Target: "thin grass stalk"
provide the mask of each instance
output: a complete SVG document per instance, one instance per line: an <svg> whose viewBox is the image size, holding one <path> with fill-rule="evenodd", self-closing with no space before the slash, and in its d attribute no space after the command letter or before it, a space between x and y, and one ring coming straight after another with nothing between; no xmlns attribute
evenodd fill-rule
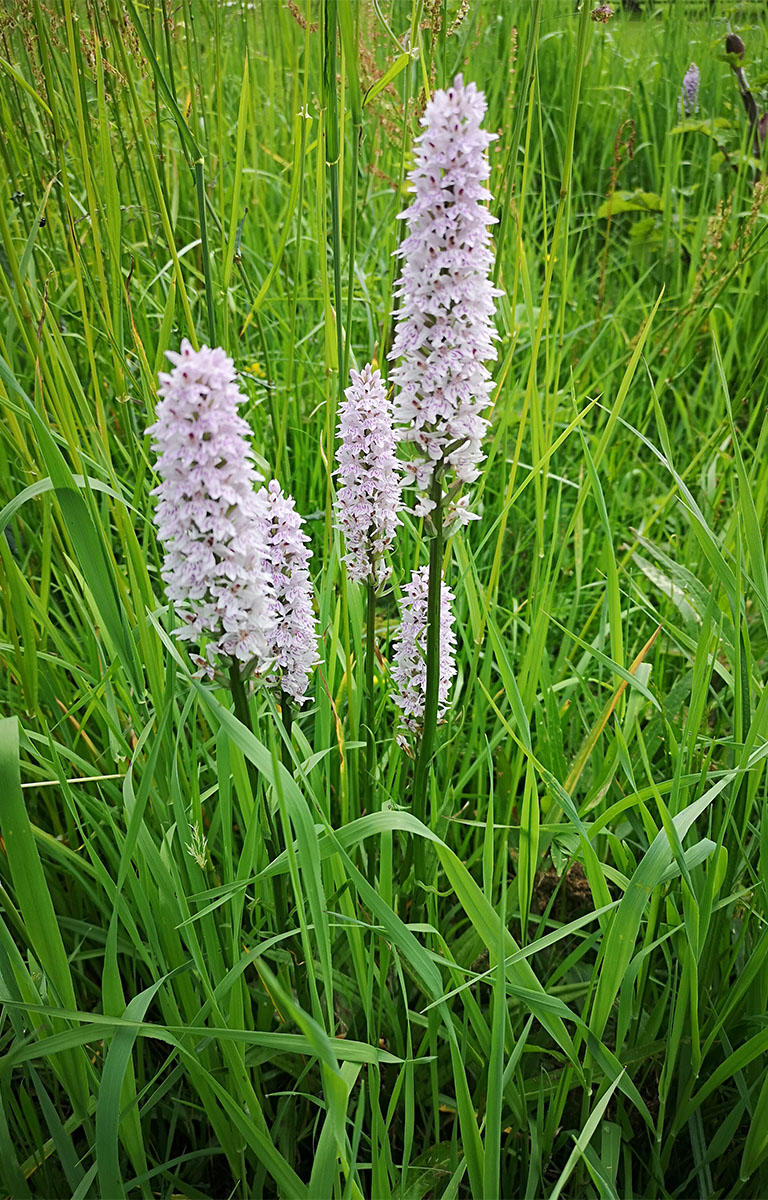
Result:
<svg viewBox="0 0 768 1200"><path fill-rule="evenodd" d="M295 394L295 358L296 324L299 305L299 296L301 272L302 221L304 198L305 160L308 117L303 117L300 122L299 184L296 209L298 216L296 224L296 265L294 273L294 285L291 296L290 325L285 392L278 433L276 439L274 472L277 478L281 478L282 456L287 438L288 414L292 395L297 402L299 396ZM307 77L305 73L302 110L307 111ZM295 403L296 419L300 421L301 417L298 403ZM257 312L257 321L261 317Z"/></svg>
<svg viewBox="0 0 768 1200"><path fill-rule="evenodd" d="M280 709L282 721L286 736L286 740L282 741L282 756L283 764L287 770L292 771L293 766L290 749L292 725L293 723L293 713L290 699L285 690L281 688L280 693Z"/></svg>
<svg viewBox="0 0 768 1200"><path fill-rule="evenodd" d="M345 571L341 573L341 610L340 615L341 631L341 642L344 658L344 675L347 683L348 701L347 711L350 736L357 738L359 731L360 709L353 701L352 670L353 654L348 595L349 582ZM360 790L359 781L358 759L356 755L351 765L345 761L341 766L342 773L340 793L340 812L342 826L351 819L350 798L359 798ZM354 816L359 815L359 804Z"/></svg>
<svg viewBox="0 0 768 1200"><path fill-rule="evenodd" d="M553 234L545 286L547 296L556 254L560 254L562 287L559 305L557 347L558 354L554 385L559 386L559 370L564 341L565 315L568 287L568 264L573 165L576 125L580 105L583 74L587 53L590 24L588 7L585 3L580 14L578 28L576 54L576 65L566 141L566 148L559 195L560 199ZM562 249L558 246L562 221Z"/></svg>
<svg viewBox="0 0 768 1200"><path fill-rule="evenodd" d="M201 111L198 110L197 95L198 90L194 85L194 81L201 78L198 43L195 27L195 6L187 0L183 0L185 36L183 40L186 52L189 93L189 124L195 131L202 129L207 143L208 139L208 131L204 104ZM197 56L197 63L193 62L193 50Z"/></svg>
<svg viewBox="0 0 768 1200"><path fill-rule="evenodd" d="M511 198L516 170L516 162L526 107L525 101L515 104L515 120L505 156L502 177L505 182L504 192L495 214L499 221L499 232L496 240L497 252L493 278L494 285L497 286L501 274L507 227L512 210ZM534 62L537 46L542 4L542 0L535 0L531 14L524 69L522 73L523 80L529 81L524 93L530 110L531 95L534 73Z"/></svg>
<svg viewBox="0 0 768 1200"><path fill-rule="evenodd" d="M196 191L200 228L201 244L201 254L204 277L210 344L213 347L217 345L215 315L209 253L206 216L206 208L203 171L204 160L200 157L194 164Z"/></svg>
<svg viewBox="0 0 768 1200"><path fill-rule="evenodd" d="M145 165L154 189L168 250L174 266L174 273L184 314L187 330L187 335L193 347L198 348L197 333L190 306L184 275L176 249L174 234L171 225L169 211L165 203L162 186L155 163L155 156L144 121L141 117L141 105L135 83L130 57L121 39L119 19L116 12L110 11L110 21L116 46L120 56L122 68L128 87L131 103L131 108L137 117L135 125L137 136L141 140L143 152L142 160Z"/></svg>
<svg viewBox="0 0 768 1200"><path fill-rule="evenodd" d="M339 24L346 65L346 72L349 89L352 130L351 192L349 205L350 221L348 240L348 271L346 320L343 359L343 368L340 372L340 398L343 382L348 380L351 339L357 218L357 194L360 148L362 140L362 100L358 70L358 33L359 3L350 3L339 12Z"/></svg>
<svg viewBox="0 0 768 1200"><path fill-rule="evenodd" d="M230 689L232 694L235 714L242 724L252 733L254 732L245 685L238 662L233 659L229 671ZM266 804L264 808L265 826L265 847L268 859L272 861L277 855L277 845L273 823ZM246 764L249 780L253 794L254 802L258 793L259 781L255 766L246 758Z"/></svg>
<svg viewBox="0 0 768 1200"><path fill-rule="evenodd" d="M327 118L325 123L326 157L330 183L331 239L333 259L334 306L338 375L338 404L342 397L344 376L341 370L343 359L343 338L341 313L342 293L339 167L340 151L339 109L336 87L336 76L337 0L325 0L325 13L324 102L327 112ZM335 428L335 412L331 421L331 429Z"/></svg>
<svg viewBox="0 0 768 1200"><path fill-rule="evenodd" d="M375 711L374 688L376 585L374 581L369 580L366 589L366 605L365 696L366 752L365 768L361 791L361 807L364 812L373 811L375 763L376 754L375 735Z"/></svg>
<svg viewBox="0 0 768 1200"><path fill-rule="evenodd" d="M160 97L160 89L154 88L155 125L156 126L158 151L157 155L158 173L166 206L170 205L167 181L167 156L161 116ZM158 11L161 36L163 29L165 34L164 43L166 54L165 64L169 75L171 88L175 95L175 83L173 77L173 67L170 48L170 32L168 19L164 10L167 0L163 0L163 9L157 10L152 4L148 21L153 44L157 44L155 29L155 16Z"/></svg>
<svg viewBox="0 0 768 1200"><path fill-rule="evenodd" d="M343 369L339 375L341 395L343 382L348 379L352 324L355 256L357 225L357 192L360 145L363 133L362 125L354 124L353 129L351 196L351 207L349 236L346 325L343 354Z"/></svg>
<svg viewBox="0 0 768 1200"><path fill-rule="evenodd" d="M430 496L435 506L430 514L435 529L430 542L428 593L428 619L426 657L426 688L423 725L414 773L413 794L415 815L425 824L429 824L428 791L429 768L434 750L436 731L439 694L440 666L440 611L442 580L443 534L443 501L441 472L436 468L433 478ZM422 849L422 839L418 839L419 845L418 850ZM417 852L417 863L421 856Z"/></svg>

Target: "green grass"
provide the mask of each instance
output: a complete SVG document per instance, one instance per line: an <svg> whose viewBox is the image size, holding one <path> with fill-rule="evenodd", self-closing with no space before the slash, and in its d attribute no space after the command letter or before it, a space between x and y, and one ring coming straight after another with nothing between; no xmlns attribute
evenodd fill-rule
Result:
<svg viewBox="0 0 768 1200"><path fill-rule="evenodd" d="M768 1193L768 823L765 819L768 718L767 190L756 183L735 81L720 52L730 25L744 36L755 91L768 71L768 25L762 7L674 2L599 26L564 1L473 0L457 29L455 1L363 0L70 4L30 0L1 17L0 358L0 579L0 988L0 1179L9 1196L546 1197L758 1197ZM426 825L414 816L411 761L399 749L386 665L402 582L429 551L419 523L406 517L377 619L376 786L365 787L365 594L345 579L331 512L335 413L348 366L386 360L405 176L425 89L444 85L460 69L488 94L499 287L497 386L475 524L447 544L446 573L457 596L459 675L425 799ZM222 344L239 367L257 454L309 516L322 660L288 746L270 698L251 701L252 733L234 716L228 692L193 679L164 597L149 493L155 482L147 437L164 350L185 337ZM677 122L679 81L693 58L702 72L698 127ZM272 812L283 850L270 862L265 851L265 812ZM413 857L423 857L432 886L414 885Z"/></svg>

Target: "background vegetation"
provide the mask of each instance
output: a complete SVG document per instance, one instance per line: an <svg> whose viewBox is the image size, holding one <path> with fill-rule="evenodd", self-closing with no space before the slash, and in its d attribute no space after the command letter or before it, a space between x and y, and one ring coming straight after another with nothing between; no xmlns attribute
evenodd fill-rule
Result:
<svg viewBox="0 0 768 1200"><path fill-rule="evenodd" d="M768 71L766 8L674 1L599 23L560 0L255 0L251 3L22 0L2 13L0 503L0 660L1 994L0 1175L8 1195L319 1197L759 1196L768 1193L768 823L764 819L768 741L768 496L766 202L723 40L731 27L745 39L747 73L758 97ZM460 671L429 795L431 843L411 812L410 761L396 745L386 662L400 585L426 551L418 524L405 524L377 631L377 785L363 812L362 595L345 581L331 513L334 416L349 365L386 361L403 181L426 92L462 70L488 94L499 287L497 388L479 500L482 519L451 541L446 570L457 595ZM322 654L311 701L284 746L273 705L255 697L252 735L231 715L228 693L190 679L190 662L170 638L149 498L153 475L145 429L153 414L157 369L182 336L223 345L239 366L257 452L310 519ZM698 115L680 120L679 85L691 59L702 71ZM278 813L286 850L270 864L262 845L264 804ZM414 885L414 844L425 845L432 886ZM288 928L275 921L276 897L289 907Z"/></svg>

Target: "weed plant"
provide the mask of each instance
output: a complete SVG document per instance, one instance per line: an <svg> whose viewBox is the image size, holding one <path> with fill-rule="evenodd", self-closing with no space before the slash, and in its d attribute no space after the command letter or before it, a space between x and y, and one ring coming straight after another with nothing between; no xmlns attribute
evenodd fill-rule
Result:
<svg viewBox="0 0 768 1200"><path fill-rule="evenodd" d="M0 536L0 889L0 1173L6 1195L24 1196L355 1197L756 1197L768 1194L768 823L765 819L768 731L767 197L723 45L732 21L747 45L747 72L758 96L768 68L765 7L673 1L598 23L562 0L258 0L20 1L0 15L1 154ZM346 580L333 510L336 413L351 367L387 363L405 176L426 95L461 71L485 91L489 103L499 339L487 456L474 498L481 518L447 542L444 570L456 598L458 672L424 793L414 807L412 762L398 745L388 666L401 588L429 551L422 523L406 514L374 628L374 783L366 776L365 589ZM237 364L258 459L295 497L312 539L321 663L288 735L270 694L259 691L236 717L227 688L196 679L163 592L150 492L156 482L148 438L165 351L182 339L224 347ZM679 118L680 83L692 59L700 68L699 113ZM271 813L281 849L267 857L264 814Z"/></svg>

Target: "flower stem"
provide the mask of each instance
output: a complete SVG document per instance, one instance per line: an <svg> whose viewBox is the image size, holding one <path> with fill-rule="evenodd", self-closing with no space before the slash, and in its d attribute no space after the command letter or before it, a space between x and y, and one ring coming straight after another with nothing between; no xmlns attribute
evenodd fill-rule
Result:
<svg viewBox="0 0 768 1200"><path fill-rule="evenodd" d="M437 469L433 477L430 496L435 505L431 513L434 529L430 547L427 611L426 686L423 727L414 774L414 813L423 823L428 824L429 768L434 750L439 696L440 662L440 628L443 544L443 502L441 473Z"/></svg>
<svg viewBox="0 0 768 1200"><path fill-rule="evenodd" d="M375 754L374 715L375 614L376 604L376 582L368 581L367 586L367 613L365 663L365 715L366 737L366 754L361 806L364 811L372 811L372 801L374 797Z"/></svg>
<svg viewBox="0 0 768 1200"><path fill-rule="evenodd" d="M290 744L293 716L290 699L282 688L280 694L280 708L284 730L286 735L287 741L282 743L282 758L283 764L292 774L293 768L289 746Z"/></svg>

